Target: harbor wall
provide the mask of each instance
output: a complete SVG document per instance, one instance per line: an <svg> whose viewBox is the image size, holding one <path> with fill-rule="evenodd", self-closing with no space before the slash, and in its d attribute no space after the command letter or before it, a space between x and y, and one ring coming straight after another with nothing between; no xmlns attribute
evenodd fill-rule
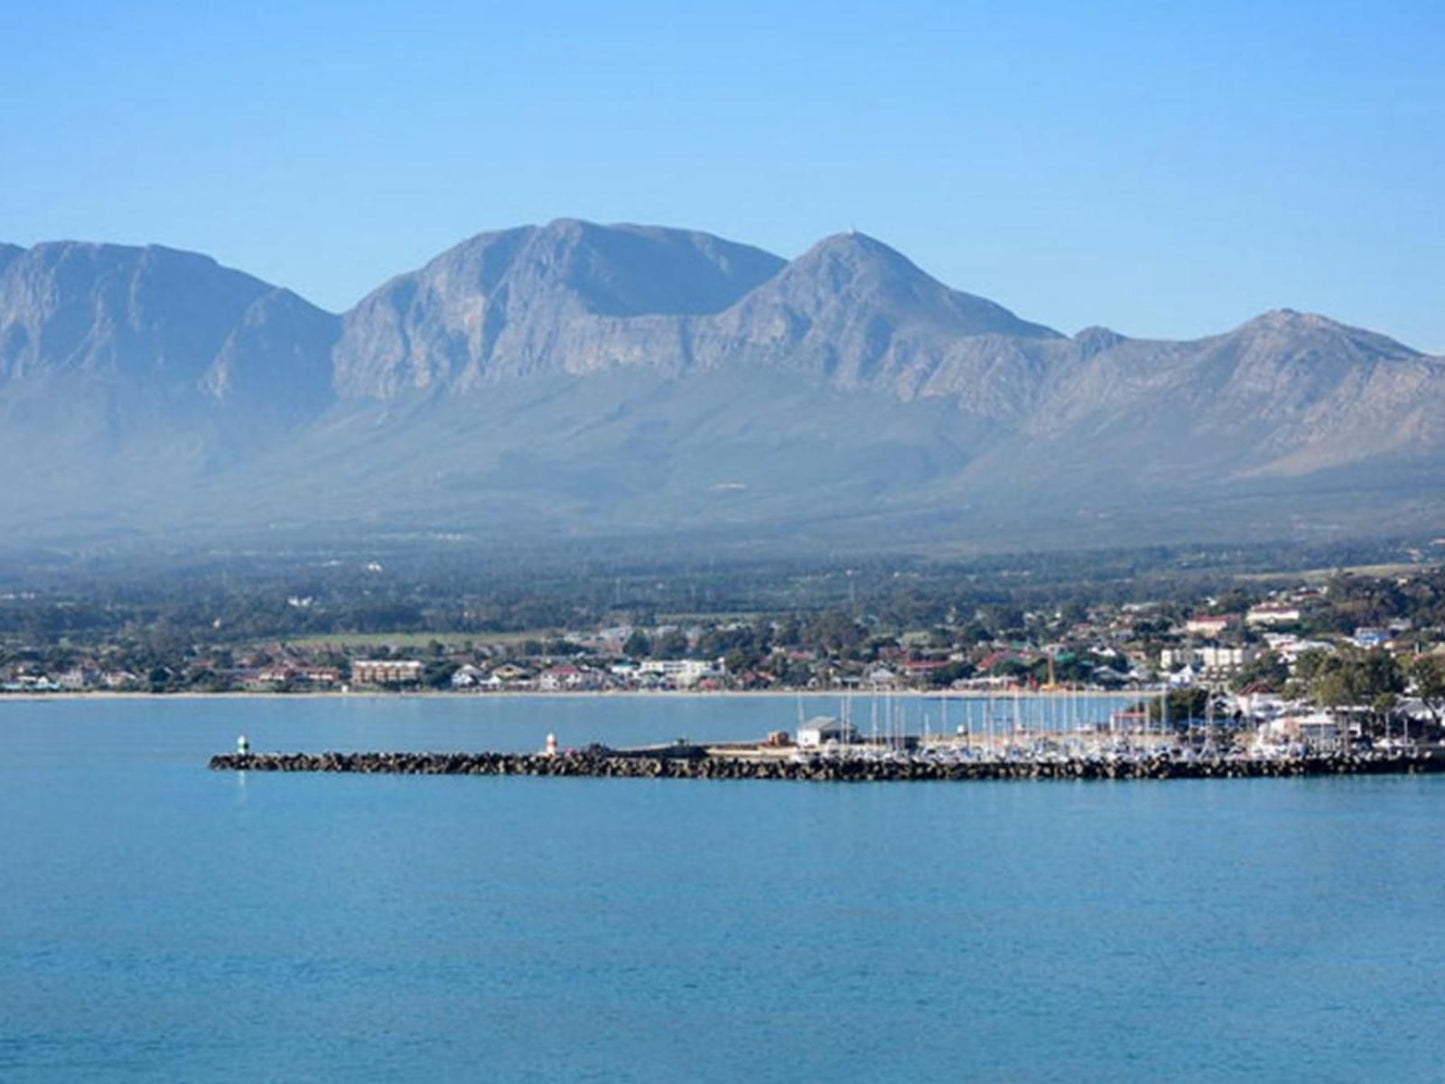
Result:
<svg viewBox="0 0 1445 1084"><path fill-rule="evenodd" d="M1286 758L1252 759L1229 758L1184 760L1159 756L1132 758L1060 758L1008 761L947 762L928 759L801 758L714 756L683 757L626 753L603 750L556 754L374 752L370 753L229 753L211 757L209 767L216 771L317 772L376 774L699 779L852 782L1010 780L1113 780L1295 777L1345 775L1428 774L1445 772L1445 756L1440 751L1309 755Z"/></svg>

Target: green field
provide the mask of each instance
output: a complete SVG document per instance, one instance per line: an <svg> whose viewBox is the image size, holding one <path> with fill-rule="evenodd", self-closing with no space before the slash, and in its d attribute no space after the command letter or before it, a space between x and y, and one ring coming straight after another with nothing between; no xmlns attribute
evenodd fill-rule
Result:
<svg viewBox="0 0 1445 1084"><path fill-rule="evenodd" d="M553 630L533 630L520 632L489 632L481 633L425 632L373 633L345 632L289 638L284 642L290 645L303 648L320 648L332 645L344 645L355 647L425 648L434 642L440 642L448 648L456 648L468 643L517 643L530 639L552 639L558 634Z"/></svg>
<svg viewBox="0 0 1445 1084"><path fill-rule="evenodd" d="M1304 571L1238 574L1235 578L1241 581L1250 582L1296 579L1314 583L1325 582L1339 574L1384 578L1391 578L1410 575L1415 576L1435 571L1442 566L1437 563L1396 563L1348 566L1305 570Z"/></svg>

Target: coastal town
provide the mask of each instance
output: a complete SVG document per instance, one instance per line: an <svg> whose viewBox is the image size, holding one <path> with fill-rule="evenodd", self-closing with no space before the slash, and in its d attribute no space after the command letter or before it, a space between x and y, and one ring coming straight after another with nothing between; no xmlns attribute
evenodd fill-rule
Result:
<svg viewBox="0 0 1445 1084"><path fill-rule="evenodd" d="M222 640L173 644L168 654L120 639L84 646L62 637L48 644L8 641L0 651L0 691L11 695L120 694L436 694L440 695L793 692L868 697L943 694L972 697L1138 693L1138 708L1178 720L1214 718L1251 733L1270 726L1281 740L1400 742L1439 738L1445 706L1445 577L1431 565L1379 575L1344 574L1251 590L1248 584L1198 599L1084 604L1075 600L1050 608L991 603L920 628L884 621L861 606L787 614L718 615L493 634L338 634L242 643ZM311 601L290 596L287 606L303 610Z"/></svg>

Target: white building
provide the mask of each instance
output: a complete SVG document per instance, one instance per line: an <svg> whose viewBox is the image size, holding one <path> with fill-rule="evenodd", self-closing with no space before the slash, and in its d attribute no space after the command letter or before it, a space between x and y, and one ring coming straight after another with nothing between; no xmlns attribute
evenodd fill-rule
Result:
<svg viewBox="0 0 1445 1084"><path fill-rule="evenodd" d="M1275 602L1266 602L1253 607L1246 613L1245 622L1252 627L1273 627L1298 623L1301 619L1301 611L1297 605Z"/></svg>
<svg viewBox="0 0 1445 1084"><path fill-rule="evenodd" d="M486 677L485 672L472 664L465 664L455 671L450 680L452 688L473 688L483 682Z"/></svg>
<svg viewBox="0 0 1445 1084"><path fill-rule="evenodd" d="M1185 630L1189 635L1214 637L1220 635L1233 626L1237 620L1236 615L1195 615L1187 619L1185 626Z"/></svg>
<svg viewBox="0 0 1445 1084"><path fill-rule="evenodd" d="M1256 648L1213 645L1203 645L1194 647L1164 648L1160 654L1160 667L1165 670L1171 670L1177 666L1184 666L1206 676L1214 676L1236 672L1253 659L1257 653Z"/></svg>
<svg viewBox="0 0 1445 1084"><path fill-rule="evenodd" d="M639 664L638 671L640 676L653 675L678 688L691 687L705 678L724 673L725 669L721 661L715 662L689 659L679 660L646 660Z"/></svg>
<svg viewBox="0 0 1445 1084"><path fill-rule="evenodd" d="M835 717L819 716L808 720L799 726L796 743L799 748L818 748L830 743L848 744L858 741L858 734L853 725Z"/></svg>

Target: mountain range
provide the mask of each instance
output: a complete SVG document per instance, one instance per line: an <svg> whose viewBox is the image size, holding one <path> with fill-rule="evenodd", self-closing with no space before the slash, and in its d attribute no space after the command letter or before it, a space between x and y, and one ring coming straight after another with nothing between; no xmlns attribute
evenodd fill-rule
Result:
<svg viewBox="0 0 1445 1084"><path fill-rule="evenodd" d="M200 255L161 248L63 242L0 247L0 454L9 465L3 524L11 540L105 538L120 532L295 530L428 532L517 539L685 533L744 542L782 538L813 545L1085 545L1098 542L1361 533L1432 526L1440 516L1445 445L1445 360L1321 316L1276 309L1222 334L1192 341L1137 340L1098 326L1067 335L936 281L888 245L855 232L826 238L793 261L697 231L564 220L478 235L382 285L341 315Z"/></svg>

